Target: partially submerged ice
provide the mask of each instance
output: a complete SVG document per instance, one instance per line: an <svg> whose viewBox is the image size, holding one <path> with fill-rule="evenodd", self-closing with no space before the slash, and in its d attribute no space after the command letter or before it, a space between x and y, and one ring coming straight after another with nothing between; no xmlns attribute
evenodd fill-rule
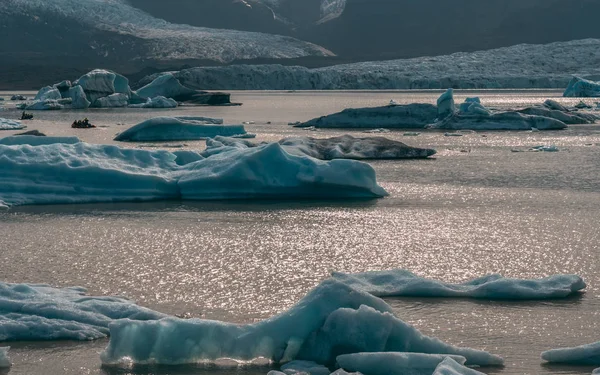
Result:
<svg viewBox="0 0 600 375"><path fill-rule="evenodd" d="M428 124L434 122L438 115L438 111L436 106L431 104L419 104L397 105L393 104L387 106L370 108L346 109L341 112L313 119L293 126L298 127L336 128L423 128Z"/></svg>
<svg viewBox="0 0 600 375"><path fill-rule="evenodd" d="M349 135L322 139L309 137L291 137L282 139L278 143L288 152L295 155L307 155L321 160L348 159L364 160L371 159L411 159L426 158L435 154L436 150L411 147L403 143L382 137L374 137L356 138ZM203 154L209 155L222 147L251 148L261 145L248 141L223 137L216 137L207 141L207 148Z"/></svg>
<svg viewBox="0 0 600 375"><path fill-rule="evenodd" d="M161 96L174 99L179 102L185 102L194 104L209 105L213 105L230 104L230 94L219 92L208 92L186 87L171 73L160 73L155 79L143 87L137 90L136 94L142 98L151 98Z"/></svg>
<svg viewBox="0 0 600 375"><path fill-rule="evenodd" d="M456 363L464 364L467 358L457 355L432 354L397 352L376 352L374 353L358 353L341 355L337 357L337 364L346 371L358 372L364 375L431 375L442 362L449 358Z"/></svg>
<svg viewBox="0 0 600 375"><path fill-rule="evenodd" d="M0 347L0 369L4 368L8 368L11 367L11 362L8 353L10 349L10 347Z"/></svg>
<svg viewBox="0 0 600 375"><path fill-rule="evenodd" d="M405 352L460 355L464 357L470 365L500 365L504 362L500 357L478 350L453 346L422 334L413 327L395 317L390 306L376 297L354 289L332 279L323 282L287 311L259 323L244 325L197 319L184 320L169 318L154 322L143 322L128 320L121 320L110 324L110 341L106 351L101 354L102 362L107 365L117 365L121 363L153 364L186 364L227 358L246 361L264 357L276 363L298 360L312 361L324 365L334 365L339 355L366 352Z"/></svg>
<svg viewBox="0 0 600 375"><path fill-rule="evenodd" d="M131 108L176 108L179 104L173 99L162 96L158 96L156 97L147 99L146 102L139 104L132 104L128 106Z"/></svg>
<svg viewBox="0 0 600 375"><path fill-rule="evenodd" d="M597 343L588 344L576 347L555 349L543 352L540 357L546 361L552 363L559 363L579 365L600 365L600 342L595 342Z"/></svg>
<svg viewBox="0 0 600 375"><path fill-rule="evenodd" d="M441 362L435 370L432 375L486 375L471 368L466 367L461 363L450 357L448 357Z"/></svg>
<svg viewBox="0 0 600 375"><path fill-rule="evenodd" d="M0 145L14 146L15 145L22 145L37 146L53 144L72 144L79 143L80 139L76 137L53 137L34 135L17 135L1 138L0 139Z"/></svg>
<svg viewBox="0 0 600 375"><path fill-rule="evenodd" d="M3 118L0 117L0 130L16 130L23 129L27 126L22 125L20 121Z"/></svg>
<svg viewBox="0 0 600 375"><path fill-rule="evenodd" d="M281 373L288 375L302 374L317 375L330 375L330 372L328 368L322 365L316 363L312 361L295 360L284 364L281 368Z"/></svg>
<svg viewBox="0 0 600 375"><path fill-rule="evenodd" d="M55 288L41 284L14 284L0 283L0 341L70 340L92 340L106 337L109 332L108 327L109 323L124 318L136 320L154 320L164 318L165 315L137 305L133 302L124 298L114 297L94 297L86 294L86 289L77 287L67 288Z"/></svg>
<svg viewBox="0 0 600 375"><path fill-rule="evenodd" d="M288 153L277 143L263 145L249 149L225 147L209 157L186 158L190 163L183 163L176 153L125 148L109 145L94 145L81 142L72 144L61 143L33 146L22 143L49 142L38 139L47 137L33 137L11 146L0 145L0 181L0 200L6 205L141 201L176 199L214 200L218 199L301 198L378 198L388 194L377 184L375 172L369 164L350 160L321 161L307 156L299 156Z"/></svg>
<svg viewBox="0 0 600 375"><path fill-rule="evenodd" d="M525 108L517 111L517 112L528 115L547 117L560 121L568 125L575 124L593 124L599 118L596 115L576 110L570 110L554 100L548 99L542 105Z"/></svg>
<svg viewBox="0 0 600 375"><path fill-rule="evenodd" d="M597 82L585 79L576 76L571 79L568 85L563 94L564 97L600 97L600 82Z"/></svg>
<svg viewBox="0 0 600 375"><path fill-rule="evenodd" d="M156 117L142 122L117 135L114 140L119 141L140 142L155 141L197 140L210 138L218 136L249 136L243 125L225 125L219 124L223 120L198 117Z"/></svg>
<svg viewBox="0 0 600 375"><path fill-rule="evenodd" d="M395 270L378 271L350 274L335 272L331 274L333 278L356 289L381 297L405 296L418 297L456 297L486 299L496 299L533 300L559 298L565 298L584 289L586 285L582 278L576 275L556 275L539 279L513 279L494 274L481 277L462 283L455 284L424 278L416 275L406 270L399 269Z"/></svg>

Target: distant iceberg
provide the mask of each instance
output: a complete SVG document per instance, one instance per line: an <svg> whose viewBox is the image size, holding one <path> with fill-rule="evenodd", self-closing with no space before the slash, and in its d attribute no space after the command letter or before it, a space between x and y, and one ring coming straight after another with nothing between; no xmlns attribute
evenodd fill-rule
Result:
<svg viewBox="0 0 600 375"><path fill-rule="evenodd" d="M478 350L453 346L422 334L413 327L395 317L390 307L383 301L369 294L355 290L330 278L320 284L289 310L259 323L244 325L197 319L185 320L170 318L155 322L140 322L129 320L121 320L110 324L110 341L106 351L100 355L104 365L117 365L121 363L148 364L184 364L228 358L236 360L251 360L264 357L278 364L294 360L312 361L324 365L334 365L339 355L366 352L390 351L458 355L466 358L467 362L474 365L500 365L504 362L500 357Z"/></svg>
<svg viewBox="0 0 600 375"><path fill-rule="evenodd" d="M563 94L564 97L600 97L600 82L597 82L585 79L576 76L571 79L568 85Z"/></svg>
<svg viewBox="0 0 600 375"><path fill-rule="evenodd" d="M345 159L365 160L370 159L409 159L426 158L435 154L436 150L411 147L403 143L382 137L374 137L358 138L348 135L323 139L308 137L291 137L282 139L278 143L288 152L295 155L306 155L322 160ZM223 147L250 148L261 145L250 141L221 137L216 137L207 141L207 147L203 154L209 155Z"/></svg>
<svg viewBox="0 0 600 375"><path fill-rule="evenodd" d="M546 351L541 354L541 358L546 361L552 363L560 363L578 365L600 365L600 342L595 342L597 343L588 344L576 347L570 348L553 349L553 350Z"/></svg>
<svg viewBox="0 0 600 375"><path fill-rule="evenodd" d="M176 100L162 96L158 96L156 97L147 99L146 102L139 104L130 104L129 107L132 108L175 108L179 105Z"/></svg>
<svg viewBox="0 0 600 375"><path fill-rule="evenodd" d="M321 161L307 156L299 156L288 153L277 143L262 145L248 150L225 146L209 157L185 157L189 163L183 164L176 153L125 148L109 145L93 145L81 142L72 144L60 143L36 146L31 146L24 143L38 144L57 140L49 137L32 137L14 141L18 145L10 146L0 145L0 154L6 157L0 158L0 200L6 205L139 201L174 199L214 200L219 199L310 198L378 198L388 194L377 183L374 169L366 163L348 160Z"/></svg>
<svg viewBox="0 0 600 375"><path fill-rule="evenodd" d="M12 120L4 118L0 118L0 130L17 130L26 128L20 121Z"/></svg>
<svg viewBox="0 0 600 375"><path fill-rule="evenodd" d="M0 347L0 369L4 368L8 368L11 367L11 363L8 354L10 347Z"/></svg>
<svg viewBox="0 0 600 375"><path fill-rule="evenodd" d="M217 136L241 136L250 137L243 125L227 125L215 124L215 119L209 119L198 117L157 117L145 121L130 128L114 137L116 141L140 142L157 141L196 140L211 138Z"/></svg>
<svg viewBox="0 0 600 375"><path fill-rule="evenodd" d="M467 358L457 355L431 354L399 352L376 352L374 353L358 353L341 355L337 357L337 364L346 371L358 372L364 375L430 375L435 371L438 366L448 358L452 359L455 363L464 364Z"/></svg>
<svg viewBox="0 0 600 375"><path fill-rule="evenodd" d="M166 315L139 306L127 299L115 297L94 297L86 294L86 289L77 287L69 288L55 288L41 284L9 284L0 282L0 341L72 340L91 340L106 337L109 323L117 320L126 318L136 320L154 320L164 318Z"/></svg>
<svg viewBox="0 0 600 375"><path fill-rule="evenodd" d="M414 297L455 297L485 299L532 300L559 298L565 298L584 289L586 285L582 278L576 275L556 275L539 279L516 279L506 278L496 274L488 275L462 283L454 284L420 277L406 270L399 269L386 271L375 271L353 274L348 274L337 272L332 273L333 278L356 289L381 297L409 296Z"/></svg>

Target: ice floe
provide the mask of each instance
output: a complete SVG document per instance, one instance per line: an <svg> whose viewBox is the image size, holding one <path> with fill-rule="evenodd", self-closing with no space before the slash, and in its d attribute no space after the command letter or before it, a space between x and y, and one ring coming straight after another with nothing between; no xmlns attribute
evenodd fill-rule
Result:
<svg viewBox="0 0 600 375"><path fill-rule="evenodd" d="M34 135L16 135L14 136L0 138L0 145L13 145L22 145L37 146L55 144L72 144L79 143L80 139L76 137L53 137Z"/></svg>
<svg viewBox="0 0 600 375"><path fill-rule="evenodd" d="M176 108L179 104L173 99L162 96L158 96L153 98L148 98L146 102L139 104L130 104L129 107L132 108Z"/></svg>
<svg viewBox="0 0 600 375"><path fill-rule="evenodd" d="M545 278L535 279L513 279L494 274L481 277L462 283L455 284L424 278L416 275L407 270L397 269L398 270L375 271L352 274L336 272L332 273L333 278L356 289L381 297L403 296L424 297L456 297L486 299L500 299L535 300L567 297L584 289L586 285L582 278L576 275L556 275Z"/></svg>
<svg viewBox="0 0 600 375"><path fill-rule="evenodd" d="M571 79L568 85L563 94L564 97L600 97L600 82L597 82L585 79L576 76Z"/></svg>
<svg viewBox="0 0 600 375"><path fill-rule="evenodd" d="M600 342L595 342L597 343L588 344L576 347L555 349L543 352L540 357L546 361L552 363L560 363L580 365L600 365Z"/></svg>
<svg viewBox="0 0 600 375"><path fill-rule="evenodd" d="M324 365L334 365L339 355L367 352L406 352L459 355L465 357L469 365L500 365L504 362L500 357L475 349L457 347L424 335L392 314L391 307L376 297L354 289L333 279L328 279L321 283L290 309L276 316L255 324L242 325L198 319L185 320L169 318L153 322L143 322L128 320L116 321L110 325L110 341L108 347L101 355L102 362L107 365L117 365L123 363L183 364L217 360L223 358L246 361L264 357L276 363L298 360L312 361Z"/></svg>
<svg viewBox="0 0 600 375"><path fill-rule="evenodd" d="M358 138L348 135L321 139L309 137L291 137L282 139L278 142L288 153L296 155L307 155L321 160L348 159L364 160L371 159L407 159L426 158L435 154L436 150L411 147L403 143L382 137L372 137ZM261 145L250 141L221 137L216 137L207 141L207 148L202 155L209 155L223 147L250 148Z"/></svg>
<svg viewBox="0 0 600 375"><path fill-rule="evenodd" d="M54 288L47 285L37 284L14 284L0 283L0 341L68 340L90 340L106 337L109 323L119 319L146 320L164 319L165 315L137 305L129 300L117 297L94 297L86 294L86 289L77 287L67 288Z"/></svg>
<svg viewBox="0 0 600 375"><path fill-rule="evenodd" d="M157 117L145 121L130 128L114 137L116 141L142 142L151 141L197 140L209 138L217 136L237 136L252 137L246 131L243 125L227 125L217 124L219 119L214 119L198 117Z"/></svg>
<svg viewBox="0 0 600 375"><path fill-rule="evenodd" d="M553 100L548 99L542 105L525 108L526 109L517 110L517 112L529 115L547 117L555 119L567 124L592 124L599 118L596 115L589 113L573 110L573 111L565 107Z"/></svg>
<svg viewBox="0 0 600 375"><path fill-rule="evenodd" d="M299 156L288 153L277 143L263 145L249 149L224 147L211 156L181 166L176 154L165 151L152 151L123 148L117 146L80 143L70 144L58 143L38 146L21 145L9 146L0 145L0 181L0 199L7 205L132 201L143 201L169 199L193 199L197 200L279 198L375 198L387 195L384 189L377 185L375 172L369 164L350 160L321 161L307 156ZM38 139L46 137L31 137L36 138L14 142L47 142Z"/></svg>
<svg viewBox="0 0 600 375"><path fill-rule="evenodd" d="M337 364L346 371L358 372L364 375L431 375L436 369L446 358L450 358L457 363L464 364L466 360L464 357L456 355L431 354L398 352L376 352L374 353L358 353L341 355L337 357Z"/></svg>
<svg viewBox="0 0 600 375"><path fill-rule="evenodd" d="M462 364L456 361L452 357L448 357L441 362L435 370L432 375L486 375L471 368L466 367Z"/></svg>
<svg viewBox="0 0 600 375"><path fill-rule="evenodd" d="M0 118L0 130L17 130L26 128L20 121L7 119L5 118Z"/></svg>
<svg viewBox="0 0 600 375"><path fill-rule="evenodd" d="M10 349L10 347L0 347L0 369L3 368L7 368L11 367L11 362L8 353Z"/></svg>
<svg viewBox="0 0 600 375"><path fill-rule="evenodd" d="M281 368L281 372L287 375L303 374L318 375L330 375L331 371L326 367L322 365L316 363L312 361L295 360L284 364Z"/></svg>

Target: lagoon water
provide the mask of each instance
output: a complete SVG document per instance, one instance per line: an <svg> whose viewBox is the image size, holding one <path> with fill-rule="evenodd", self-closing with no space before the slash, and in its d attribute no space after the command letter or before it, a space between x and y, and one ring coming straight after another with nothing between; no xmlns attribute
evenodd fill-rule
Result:
<svg viewBox="0 0 600 375"><path fill-rule="evenodd" d="M600 135L600 125L586 125L553 132L481 132L446 138L442 132L422 132L420 136L406 137L400 129L383 135L412 145L438 149L435 160L373 161L381 185L391 194L385 199L364 201L160 202L152 203L22 207L0 212L0 281L46 283L58 286L84 285L94 294L123 295L164 313L244 323L263 319L288 308L332 271L355 272L403 267L423 276L458 282L492 272L514 277L540 277L558 273L582 274L589 286L585 295L564 300L540 302L494 302L448 299L387 299L399 316L425 333L455 344L487 350L505 357L506 367L481 369L488 374L590 374L592 367L542 366L539 354L550 348L600 341ZM391 98L402 103L436 101L438 91L360 92L234 92L231 99L245 104L238 107L182 107L175 110L106 110L35 112L36 119L26 124L49 135L76 135L91 143L113 143L114 134L153 115L198 115L224 118L226 123L254 122L245 127L260 140L273 140L292 135L324 137L347 133L342 130L308 131L287 126L287 122L302 121L350 107L386 105ZM12 374L266 374L269 368L199 366L143 368L127 370L100 369L99 355L108 340L93 342L11 343ZM578 100L559 98L559 91L457 91L457 102L468 96L480 96L487 106L514 107L540 103L550 97L572 105ZM202 148L205 142L172 142L165 144L124 144L130 147ZM72 120L86 116L100 128L90 130L70 129ZM538 145L557 145L559 152L511 152ZM0 111L2 117L17 118L18 110ZM354 136L368 135L352 130Z"/></svg>

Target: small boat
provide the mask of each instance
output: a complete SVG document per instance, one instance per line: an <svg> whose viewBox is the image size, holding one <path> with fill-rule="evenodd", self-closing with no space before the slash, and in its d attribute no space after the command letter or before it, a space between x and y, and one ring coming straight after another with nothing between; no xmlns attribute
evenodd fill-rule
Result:
<svg viewBox="0 0 600 375"><path fill-rule="evenodd" d="M32 113L30 113L22 112L22 116L21 116L20 120L30 120L34 118L32 117L34 117Z"/></svg>
<svg viewBox="0 0 600 375"><path fill-rule="evenodd" d="M96 126L90 123L88 119L86 118L82 120L77 120L72 123L71 127L74 128L86 129L87 128L96 128Z"/></svg>

